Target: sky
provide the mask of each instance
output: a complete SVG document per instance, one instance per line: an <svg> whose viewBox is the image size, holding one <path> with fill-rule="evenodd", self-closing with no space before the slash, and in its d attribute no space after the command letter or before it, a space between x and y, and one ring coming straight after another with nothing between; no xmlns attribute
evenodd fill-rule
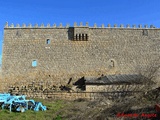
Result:
<svg viewBox="0 0 160 120"><path fill-rule="evenodd" d="M115 23L119 26L121 24L127 25L128 24L132 25L135 24L138 26L139 24L146 25L144 24L150 25L152 24L157 27L160 28L160 10L159 8L160 4L160 0L0 0L0 57L1 58L2 54L3 36L4 30L4 26L7 20L10 26L11 22L12 23L16 25L18 22L21 26L24 23L28 25L30 23L34 26L37 22L39 25L43 22L46 26L49 22L52 26L55 22L58 26L61 23L65 26L68 22L72 27L75 21L78 25L82 21L84 25L87 21L89 24L89 26L93 26L94 23L97 23L98 26L101 26L101 24L105 24L105 26L110 23L112 27ZM1 59L0 59L0 63L1 63Z"/></svg>

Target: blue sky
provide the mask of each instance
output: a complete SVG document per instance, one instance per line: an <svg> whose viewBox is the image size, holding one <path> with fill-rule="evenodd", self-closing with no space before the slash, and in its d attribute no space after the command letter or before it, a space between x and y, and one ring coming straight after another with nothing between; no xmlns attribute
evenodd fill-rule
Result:
<svg viewBox="0 0 160 120"><path fill-rule="evenodd" d="M81 22L85 23L88 22L91 27L95 22L99 26L104 23L106 26L109 22L113 27L113 24L117 24L119 27L119 24L124 24L124 25L128 24L132 25L133 24L137 24L135 25L142 24L142 25L146 24L150 25L151 24L155 25L156 27L160 27L160 10L159 8L160 4L160 0L76 0L24 0L0 0L0 56L2 53L3 31L4 25L6 21L8 21L10 25L12 23L16 24L18 23L22 25L22 23L26 23L27 24L32 23L33 25L36 23L40 24L43 23L45 24L50 23L52 26L55 22L58 26L61 22L64 26L68 23L72 26L74 22L80 23Z"/></svg>

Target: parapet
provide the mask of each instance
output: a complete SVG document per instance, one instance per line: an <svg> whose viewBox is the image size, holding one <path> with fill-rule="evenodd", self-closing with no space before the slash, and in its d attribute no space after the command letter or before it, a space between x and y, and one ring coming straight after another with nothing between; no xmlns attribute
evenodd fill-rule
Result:
<svg viewBox="0 0 160 120"><path fill-rule="evenodd" d="M79 25L75 22L73 26L74 27L83 27L96 28L124 28L129 29L127 28L134 29L157 29L154 25L150 25L150 27L147 26L149 25L144 25L143 28L141 24L137 26L136 25L132 25L132 26L128 24L126 26L122 24L119 25L119 26L116 24L115 23L112 27L109 23L106 27L105 24L103 24L99 27L98 27L96 23L95 22L93 26L89 26L88 22L86 22L85 26L81 21ZM4 28L68 28L71 26L68 24L67 23L64 27L61 22L59 25L56 25L55 23L52 25L49 24L49 22L46 26L42 23L41 25L39 25L37 23L33 25L31 24L26 25L24 22L22 25L18 24L14 25L13 23L9 25L7 21Z"/></svg>

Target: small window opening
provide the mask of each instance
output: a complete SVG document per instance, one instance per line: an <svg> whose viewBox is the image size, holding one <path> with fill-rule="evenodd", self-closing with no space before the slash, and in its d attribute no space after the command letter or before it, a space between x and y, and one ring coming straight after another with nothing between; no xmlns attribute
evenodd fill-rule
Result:
<svg viewBox="0 0 160 120"><path fill-rule="evenodd" d="M115 64L113 60L111 60L112 66L113 67L115 67Z"/></svg>
<svg viewBox="0 0 160 120"><path fill-rule="evenodd" d="M38 61L34 60L32 62L32 67L36 67L37 66L37 62Z"/></svg>
<svg viewBox="0 0 160 120"><path fill-rule="evenodd" d="M79 40L81 40L81 34L79 34Z"/></svg>
<svg viewBox="0 0 160 120"><path fill-rule="evenodd" d="M50 44L50 39L47 39L46 44Z"/></svg>
<svg viewBox="0 0 160 120"><path fill-rule="evenodd" d="M86 37L85 39L88 40L88 35L86 34L85 38Z"/></svg>
<svg viewBox="0 0 160 120"><path fill-rule="evenodd" d="M74 40L80 40L85 41L86 40L87 42L88 38L88 35L86 34L77 34L74 36Z"/></svg>
<svg viewBox="0 0 160 120"><path fill-rule="evenodd" d="M143 34L144 36L148 36L148 31L147 30L143 30Z"/></svg>
<svg viewBox="0 0 160 120"><path fill-rule="evenodd" d="M78 37L76 33L76 40L78 40Z"/></svg>
<svg viewBox="0 0 160 120"><path fill-rule="evenodd" d="M84 34L82 34L82 40L84 40Z"/></svg>

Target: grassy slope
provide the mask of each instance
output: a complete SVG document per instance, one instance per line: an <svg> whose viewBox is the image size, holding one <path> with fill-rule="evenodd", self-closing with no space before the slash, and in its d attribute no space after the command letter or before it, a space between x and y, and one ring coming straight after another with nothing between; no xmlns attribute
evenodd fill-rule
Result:
<svg viewBox="0 0 160 120"><path fill-rule="evenodd" d="M63 108L63 107L67 105L62 101L61 100L55 101L49 101L41 100L37 100L35 101L40 101L45 105L46 105L48 110L46 111L41 111L37 112L30 110L23 112L25 113L17 112L11 112L8 110L0 110L0 120L51 120L61 118L60 115L57 115L56 112Z"/></svg>
<svg viewBox="0 0 160 120"><path fill-rule="evenodd" d="M154 105L160 101L160 96L159 91L156 90L146 94L147 95L142 95L142 94L130 97L124 97L117 99L113 101L108 99L101 99L97 101L88 101L83 99L74 101L53 100L49 100L35 99L35 101L39 101L46 105L48 109L47 111L41 111L37 112L29 110L23 113L17 112L11 112L10 114L9 110L0 110L0 120L95 120L99 119L99 120L110 117L114 119L114 118L118 119L116 118L116 114L119 112L125 112L130 111L129 113L155 113L154 106ZM158 97L156 99L155 96L157 93Z"/></svg>

